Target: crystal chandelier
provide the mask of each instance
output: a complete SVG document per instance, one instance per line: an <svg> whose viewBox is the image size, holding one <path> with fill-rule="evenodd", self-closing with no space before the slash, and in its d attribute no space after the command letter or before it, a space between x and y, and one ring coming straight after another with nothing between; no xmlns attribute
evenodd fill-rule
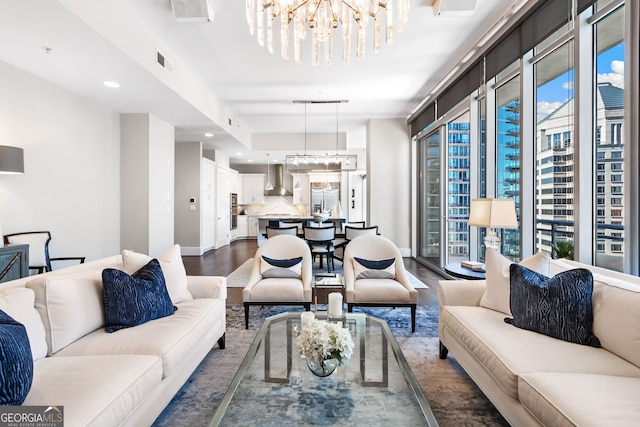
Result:
<svg viewBox="0 0 640 427"><path fill-rule="evenodd" d="M302 63L302 41L307 38L307 32L311 32L311 53L313 66L320 63L320 45L323 45L325 65L331 64L332 58L334 29L343 41L343 62L349 62L351 49L352 27L356 36L356 58L364 59L366 32L369 22L373 19L374 33L374 53L379 52L383 28L382 21L384 16L384 28L387 45L391 44L393 40L394 13L397 13L398 32L401 32L408 19L410 0L246 0L246 15L251 35L257 33L258 44L264 47L266 34L266 45L271 54L274 50L274 27L279 17L281 54L284 59L290 59L291 30L293 26L293 45L295 62ZM397 12L393 9L395 1Z"/></svg>

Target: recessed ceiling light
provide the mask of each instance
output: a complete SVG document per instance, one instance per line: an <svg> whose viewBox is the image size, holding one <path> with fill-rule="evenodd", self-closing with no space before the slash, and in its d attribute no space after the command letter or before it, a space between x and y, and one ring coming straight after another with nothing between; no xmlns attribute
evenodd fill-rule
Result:
<svg viewBox="0 0 640 427"><path fill-rule="evenodd" d="M104 86L111 88L118 88L120 87L119 83L118 83L114 81L105 81L103 82Z"/></svg>
<svg viewBox="0 0 640 427"><path fill-rule="evenodd" d="M248 159L248 162L253 162L253 159Z"/></svg>
<svg viewBox="0 0 640 427"><path fill-rule="evenodd" d="M237 156L241 156L244 154L240 152L237 152L236 154Z"/></svg>
<svg viewBox="0 0 640 427"><path fill-rule="evenodd" d="M207 137L212 137L214 136L213 133L205 133L204 136Z"/></svg>

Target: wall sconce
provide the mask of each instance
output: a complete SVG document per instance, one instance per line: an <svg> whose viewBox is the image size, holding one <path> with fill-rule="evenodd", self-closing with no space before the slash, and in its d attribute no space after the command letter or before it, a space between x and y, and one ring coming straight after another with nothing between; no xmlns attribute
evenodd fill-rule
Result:
<svg viewBox="0 0 640 427"><path fill-rule="evenodd" d="M22 148L0 145L0 173L7 174L13 174L24 173L24 152Z"/></svg>

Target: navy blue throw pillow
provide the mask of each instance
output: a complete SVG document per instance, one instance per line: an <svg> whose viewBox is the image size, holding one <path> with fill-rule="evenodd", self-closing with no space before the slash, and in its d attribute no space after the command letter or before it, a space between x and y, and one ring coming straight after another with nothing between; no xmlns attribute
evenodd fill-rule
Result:
<svg viewBox="0 0 640 427"><path fill-rule="evenodd" d="M592 307L593 277L591 272L586 269L575 269L562 272L550 278L514 263L510 267L510 303L513 319L505 317L505 322L512 324L517 327L533 331L566 341L574 343L596 347L601 347L598 338L594 336L592 331L593 317Z"/></svg>
<svg viewBox="0 0 640 427"><path fill-rule="evenodd" d="M158 260L154 258L147 264L131 275L117 269L104 269L102 273L105 320L105 330L109 333L122 329L136 326L151 320L169 316L177 309L172 303L167 290L164 276Z"/></svg>
<svg viewBox="0 0 640 427"><path fill-rule="evenodd" d="M370 260L354 257L354 259L360 264L369 269L378 270L383 270L388 268L395 263L395 258L380 260Z"/></svg>
<svg viewBox="0 0 640 427"><path fill-rule="evenodd" d="M0 405L5 406L17 406L22 404L26 398L30 390L33 379L33 358L27 333L25 327L0 309Z"/></svg>
<svg viewBox="0 0 640 427"><path fill-rule="evenodd" d="M299 257L288 259L274 259L267 257L263 255L262 258L269 264L275 267L286 268L290 268L301 262L303 258Z"/></svg>

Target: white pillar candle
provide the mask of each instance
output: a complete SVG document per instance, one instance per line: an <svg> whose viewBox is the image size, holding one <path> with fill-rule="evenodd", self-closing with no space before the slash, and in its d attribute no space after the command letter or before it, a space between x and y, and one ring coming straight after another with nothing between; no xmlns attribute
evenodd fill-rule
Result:
<svg viewBox="0 0 640 427"><path fill-rule="evenodd" d="M301 314L301 327L304 328L309 325L310 325L313 320L315 317L314 313L310 311L306 311Z"/></svg>
<svg viewBox="0 0 640 427"><path fill-rule="evenodd" d="M341 293L333 292L328 294L328 316L335 318L339 318L343 316L343 298Z"/></svg>

